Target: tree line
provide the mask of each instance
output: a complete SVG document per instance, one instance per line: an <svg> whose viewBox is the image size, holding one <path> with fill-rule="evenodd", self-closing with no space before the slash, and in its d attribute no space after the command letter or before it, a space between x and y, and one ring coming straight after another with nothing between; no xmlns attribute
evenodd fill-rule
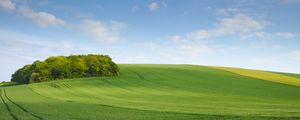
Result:
<svg viewBox="0 0 300 120"><path fill-rule="evenodd" d="M46 81L53 80L71 78L89 77L102 76L115 76L119 75L119 67L112 60L108 55L96 55L91 54L87 55L80 55L62 56L58 56L50 57L43 61L36 61L32 64L25 65L25 66L19 69L12 75L12 79L11 80L12 82L21 83L33 83Z"/></svg>

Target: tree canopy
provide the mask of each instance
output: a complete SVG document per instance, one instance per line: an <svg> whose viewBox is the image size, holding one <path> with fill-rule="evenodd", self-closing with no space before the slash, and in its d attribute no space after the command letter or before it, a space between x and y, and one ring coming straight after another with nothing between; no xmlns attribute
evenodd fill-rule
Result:
<svg viewBox="0 0 300 120"><path fill-rule="evenodd" d="M18 83L32 83L53 80L71 78L87 77L104 76L115 76L119 75L119 67L112 60L108 55L96 55L91 54L87 55L82 55L60 56L56 56L47 58L45 61L36 61L32 64L26 65L23 67L17 70L12 76L11 82L12 81Z"/></svg>

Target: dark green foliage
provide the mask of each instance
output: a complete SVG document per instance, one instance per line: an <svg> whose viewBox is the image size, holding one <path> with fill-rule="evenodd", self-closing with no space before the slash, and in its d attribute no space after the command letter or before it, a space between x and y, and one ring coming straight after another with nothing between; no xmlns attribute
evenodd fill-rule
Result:
<svg viewBox="0 0 300 120"><path fill-rule="evenodd" d="M30 73L32 72L28 69L30 69L31 65L25 65L23 68L19 69L12 75L12 79L11 80L12 82L21 83L28 83L29 81L29 79L31 75Z"/></svg>
<svg viewBox="0 0 300 120"><path fill-rule="evenodd" d="M108 55L94 55L90 54L88 55L76 55L66 56L68 57L62 56L50 57L48 58L44 61L36 61L31 65L26 65L22 68L16 71L12 76L12 77L11 81L19 83L32 83L46 81L59 79L74 78L82 77L103 76L115 76L119 74L119 68L112 60Z"/></svg>

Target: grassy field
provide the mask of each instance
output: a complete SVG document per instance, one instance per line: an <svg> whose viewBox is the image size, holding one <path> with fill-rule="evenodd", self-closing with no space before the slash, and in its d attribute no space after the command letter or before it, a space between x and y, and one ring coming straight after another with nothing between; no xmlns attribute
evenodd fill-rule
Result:
<svg viewBox="0 0 300 120"><path fill-rule="evenodd" d="M191 119L276 119L300 119L300 88L298 83L300 79L299 75L295 74L278 73L261 71L247 71L242 69L209 67L188 65L120 65L121 71L121 75L117 77L87 78L55 81L25 85L2 87L0 92L1 94L0 113L1 119L13 120L54 119L108 119L106 120L135 119L155 120L164 119L174 120Z"/></svg>

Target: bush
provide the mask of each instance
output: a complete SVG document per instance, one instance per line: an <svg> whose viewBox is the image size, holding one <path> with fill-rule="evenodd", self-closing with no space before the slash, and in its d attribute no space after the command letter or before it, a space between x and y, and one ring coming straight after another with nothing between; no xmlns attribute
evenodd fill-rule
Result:
<svg viewBox="0 0 300 120"><path fill-rule="evenodd" d="M71 78L85 77L102 76L115 76L119 75L119 67L112 60L108 55L96 55L90 54L88 55L82 55L60 56L50 57L45 60L46 61L36 61L32 64L30 65L26 65L15 72L12 76L11 82L12 81L18 83L32 83L53 80Z"/></svg>

